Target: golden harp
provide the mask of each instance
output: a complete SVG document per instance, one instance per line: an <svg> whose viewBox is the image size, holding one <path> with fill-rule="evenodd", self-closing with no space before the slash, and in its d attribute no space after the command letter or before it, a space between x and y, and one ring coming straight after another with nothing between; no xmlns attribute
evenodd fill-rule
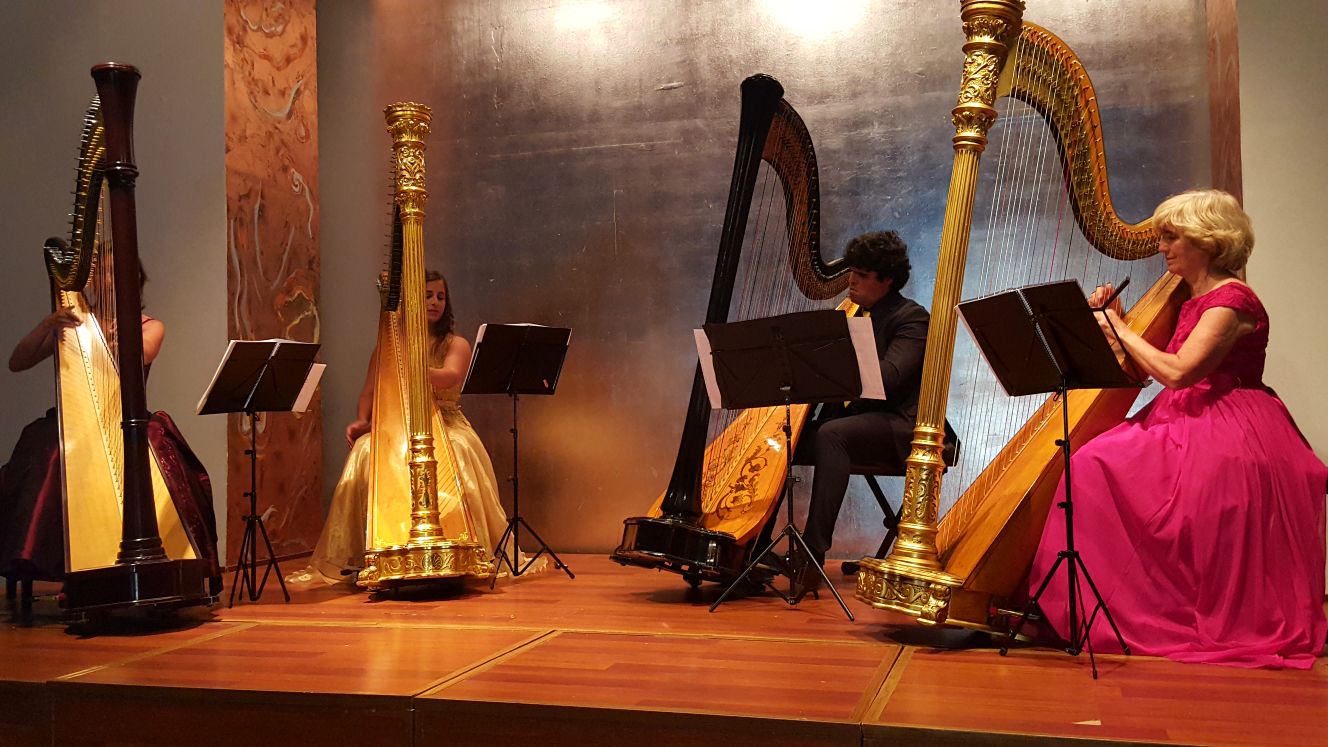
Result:
<svg viewBox="0 0 1328 747"><path fill-rule="evenodd" d="M397 585L469 576L484 578L493 574L492 564L466 512L455 461L442 419L436 410L427 372L430 349L424 298L423 208L427 195L424 178L424 149L431 116L429 107L418 104L400 103L386 107L385 116L393 140L395 187L391 240L374 365L376 384L373 407L365 564L356 583L374 592Z"/></svg>
<svg viewBox="0 0 1328 747"><path fill-rule="evenodd" d="M1059 447L1062 402L1046 399L984 467L937 525L941 497L942 439L956 346L956 305L963 291L981 157L998 114L993 104L1002 95L1025 103L1053 139L1050 169L1065 188L1061 198L1091 249L1106 259L1104 273L1120 271L1114 260L1130 262L1155 256L1156 241L1148 221L1131 224L1117 216L1109 191L1098 104L1090 80L1073 52L1051 32L1021 20L1024 6L1020 0L964 0L961 11L967 42L961 89L953 113L955 155L942 234L918 417L906 475L899 539L887 559L863 558L857 591L858 598L877 607L906 613L927 624L944 623L982 628L999 627L1005 609L1022 591L1062 469ZM1067 403L1072 441L1077 444L1120 422L1139 393L1135 390L1071 391ZM1161 276L1125 316L1131 327L1155 343L1165 343L1184 295L1178 278L1159 270ZM969 455L974 440L961 430ZM1061 277L1089 274L1076 267Z"/></svg>

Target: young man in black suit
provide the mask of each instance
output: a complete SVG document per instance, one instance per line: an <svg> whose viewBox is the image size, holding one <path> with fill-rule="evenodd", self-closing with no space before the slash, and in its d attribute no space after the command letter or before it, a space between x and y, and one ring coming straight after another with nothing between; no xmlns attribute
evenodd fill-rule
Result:
<svg viewBox="0 0 1328 747"><path fill-rule="evenodd" d="M793 463L814 466L808 517L803 534L815 562L822 565L831 546L834 529L848 487L850 466L866 465L902 475L910 448L917 411L929 317L928 310L900 294L911 274L906 245L894 231L866 233L849 241L844 258L850 267L849 298L859 306L858 315L871 318L886 398L822 405L819 414L804 427ZM795 569L797 596L816 589L821 577L805 562ZM952 454L954 437L947 427L946 450Z"/></svg>

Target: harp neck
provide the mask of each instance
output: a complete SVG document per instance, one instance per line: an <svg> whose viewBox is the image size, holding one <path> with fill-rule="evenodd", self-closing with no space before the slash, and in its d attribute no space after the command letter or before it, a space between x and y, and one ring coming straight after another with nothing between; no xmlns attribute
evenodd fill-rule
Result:
<svg viewBox="0 0 1328 747"><path fill-rule="evenodd" d="M1002 76L1000 93L1024 101L1044 117L1056 142L1064 171L1070 207L1084 236L1099 252L1116 259L1131 260L1145 258L1155 253L1156 241L1150 218L1134 224L1122 220L1115 211L1110 192L1098 99L1091 81L1077 55L1056 35L1037 25L1025 22L1012 53L1013 63L1007 66L1008 74Z"/></svg>

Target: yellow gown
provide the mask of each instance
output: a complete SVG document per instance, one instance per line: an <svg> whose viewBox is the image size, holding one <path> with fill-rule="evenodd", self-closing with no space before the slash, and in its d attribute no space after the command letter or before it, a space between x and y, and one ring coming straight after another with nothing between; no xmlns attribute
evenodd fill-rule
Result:
<svg viewBox="0 0 1328 747"><path fill-rule="evenodd" d="M308 568L287 577L287 581L296 583L317 580L329 583L354 582L356 570L362 567L365 548L370 462L370 436L366 433L355 441L337 485L328 515ZM479 540L491 558L506 527L507 517L500 501L496 477L492 463L477 433L462 411L460 404L461 384L443 390L434 390L435 405L443 419L454 456L463 494L462 498ZM447 345L431 357L430 366L441 367ZM448 500L440 494L440 506Z"/></svg>

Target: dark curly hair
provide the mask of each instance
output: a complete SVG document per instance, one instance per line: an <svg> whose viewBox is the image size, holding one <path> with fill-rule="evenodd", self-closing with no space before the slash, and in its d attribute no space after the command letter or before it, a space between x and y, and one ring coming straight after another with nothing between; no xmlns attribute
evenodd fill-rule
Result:
<svg viewBox="0 0 1328 747"><path fill-rule="evenodd" d="M446 301L443 313L439 320L429 325L429 332L431 336L440 341L444 339L454 331L455 318L452 300L446 279L441 273L434 270L426 270L424 278L425 283L441 281L444 287Z"/></svg>
<svg viewBox="0 0 1328 747"><path fill-rule="evenodd" d="M849 241L846 247L844 258L849 267L875 272L879 280L894 279L890 290L898 292L908 283L911 267L907 253L907 246L895 231L882 231L863 234Z"/></svg>

